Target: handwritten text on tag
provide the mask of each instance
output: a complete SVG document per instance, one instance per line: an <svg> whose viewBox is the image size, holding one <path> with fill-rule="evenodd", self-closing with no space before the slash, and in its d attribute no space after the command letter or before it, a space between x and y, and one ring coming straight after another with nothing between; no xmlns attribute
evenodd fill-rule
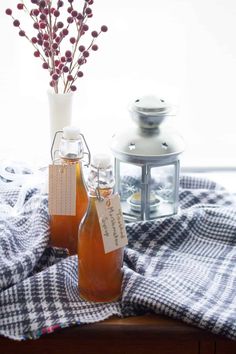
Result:
<svg viewBox="0 0 236 354"><path fill-rule="evenodd" d="M107 253L123 247L128 244L128 241L122 212L120 204L120 199L118 194L112 196L101 201L97 200L96 205L99 221L103 239L105 253Z"/></svg>

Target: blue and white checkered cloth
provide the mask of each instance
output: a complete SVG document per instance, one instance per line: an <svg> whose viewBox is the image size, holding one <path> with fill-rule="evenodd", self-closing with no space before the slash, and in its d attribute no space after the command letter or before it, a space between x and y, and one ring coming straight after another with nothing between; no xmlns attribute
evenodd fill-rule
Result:
<svg viewBox="0 0 236 354"><path fill-rule="evenodd" d="M113 315L124 316L135 315L149 311L166 315L236 340L236 196L228 193L213 182L194 177L182 176L180 183L180 211L178 215L153 221L127 224L129 244L125 251L124 277L122 299L117 302L101 304L83 301L79 296L77 266L77 256L67 257L66 251L53 249L47 246L49 237L47 199L37 188L30 187L22 193L22 188L2 178L0 185L0 334L15 339L37 338L43 334L71 325L89 323L100 321Z"/></svg>

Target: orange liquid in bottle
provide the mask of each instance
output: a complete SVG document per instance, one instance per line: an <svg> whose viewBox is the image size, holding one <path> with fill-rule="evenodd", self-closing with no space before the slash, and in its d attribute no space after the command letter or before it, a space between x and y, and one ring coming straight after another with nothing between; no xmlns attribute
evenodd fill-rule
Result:
<svg viewBox="0 0 236 354"><path fill-rule="evenodd" d="M95 203L97 199L95 196L91 196L88 209L84 219L81 224L79 231L78 253L79 271L79 284L80 296L86 300L97 302L107 302L115 300L119 298L121 293L121 288L123 273L122 274L123 253L123 249L119 249L105 254L101 232L98 218Z"/></svg>
<svg viewBox="0 0 236 354"><path fill-rule="evenodd" d="M76 216L70 216L52 215L50 218L50 241L52 246L63 248L67 248L69 250L69 254L72 255L77 254L78 232L79 225L84 215L88 205L88 198L86 189L84 183L83 179L81 162L77 160L63 159L64 164L76 164Z"/></svg>

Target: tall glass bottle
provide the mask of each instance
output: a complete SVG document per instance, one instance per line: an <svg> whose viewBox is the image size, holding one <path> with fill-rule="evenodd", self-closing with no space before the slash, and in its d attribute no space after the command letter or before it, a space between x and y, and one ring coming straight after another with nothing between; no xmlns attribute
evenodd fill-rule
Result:
<svg viewBox="0 0 236 354"><path fill-rule="evenodd" d="M100 226L95 203L98 198L108 198L113 194L114 180L110 157L102 154L94 156L93 161L90 167L88 182L89 204L85 215L79 227L78 246L79 289L81 297L88 301L101 302L109 302L120 298L122 280L123 248L105 254Z"/></svg>
<svg viewBox="0 0 236 354"><path fill-rule="evenodd" d="M58 163L62 165L75 164L76 166L76 216L60 215L51 215L50 222L50 237L51 245L56 247L67 248L70 255L77 254L78 232L79 225L84 215L88 205L88 198L83 176L81 159L84 157L83 140L78 127L68 126L63 129L63 134L59 146L59 159Z"/></svg>

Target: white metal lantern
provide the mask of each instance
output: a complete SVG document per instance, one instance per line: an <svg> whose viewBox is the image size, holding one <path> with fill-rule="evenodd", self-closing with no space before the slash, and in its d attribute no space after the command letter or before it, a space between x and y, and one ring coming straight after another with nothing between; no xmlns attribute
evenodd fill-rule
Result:
<svg viewBox="0 0 236 354"><path fill-rule="evenodd" d="M145 96L133 102L130 106L130 112L132 117L136 124L129 129L123 130L113 135L111 145L111 149L115 158L115 167L116 191L120 194L123 213L126 221L130 221L149 220L172 215L177 213L178 207L179 175L179 155L184 151L184 143L181 137L170 129L161 124L165 117L171 114L172 107L163 100L153 96Z"/></svg>

